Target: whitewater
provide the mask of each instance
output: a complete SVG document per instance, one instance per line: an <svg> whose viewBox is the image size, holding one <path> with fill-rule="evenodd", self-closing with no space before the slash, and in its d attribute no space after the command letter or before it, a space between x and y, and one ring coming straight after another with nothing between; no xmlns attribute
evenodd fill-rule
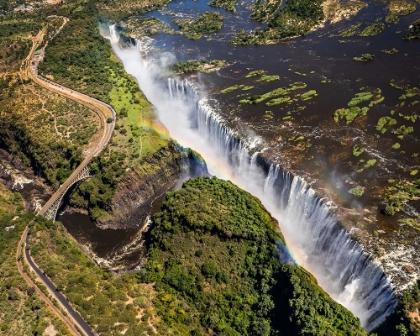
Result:
<svg viewBox="0 0 420 336"><path fill-rule="evenodd" d="M121 59L127 72L135 77L148 100L155 106L158 117L168 130L172 138L185 147L189 147L202 155L206 162L211 174L223 179L228 179L243 189L258 197L273 217L277 219L288 246L296 262L311 272L316 278L320 286L334 299L350 310L360 319L363 326L370 331L382 323L395 308L397 302L392 285L379 264L371 259L358 242L353 240L324 202L301 177L295 176L284 170L279 165L267 163L257 150L260 139L252 134L242 140L230 129L223 124L223 120L217 113L217 101L207 98L204 88L195 83L173 77L162 80L163 69L175 61L174 56L167 52L152 56L148 52L151 39L138 40L136 47L122 48L118 45L119 38L114 26L110 26L110 38L114 52Z"/></svg>

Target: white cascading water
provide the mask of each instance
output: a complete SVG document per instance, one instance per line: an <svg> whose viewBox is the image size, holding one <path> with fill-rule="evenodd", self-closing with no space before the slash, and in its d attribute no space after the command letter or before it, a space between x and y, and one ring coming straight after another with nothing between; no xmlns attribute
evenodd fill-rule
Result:
<svg viewBox="0 0 420 336"><path fill-rule="evenodd" d="M248 141L237 138L232 130L223 125L220 117L215 111L216 102L199 96L197 89L188 81L170 78L164 83L156 79L168 62L173 61L173 55L163 54L152 61L146 62L137 48L123 49L119 47L115 27L111 26L111 40L114 51L122 61L127 72L136 77L143 92L155 107L160 120L169 131L172 137L185 147L189 147L201 154L207 163L210 173L224 179L228 179L259 198L264 205L279 222L289 248L298 263L310 271L317 279L321 287L334 299L354 313L361 321L363 326L369 331L378 326L394 309L397 303L392 286L379 264L370 259L359 243L352 239L325 204L302 178L290 174L277 165L266 166L258 153L249 154L258 142L258 138Z"/></svg>

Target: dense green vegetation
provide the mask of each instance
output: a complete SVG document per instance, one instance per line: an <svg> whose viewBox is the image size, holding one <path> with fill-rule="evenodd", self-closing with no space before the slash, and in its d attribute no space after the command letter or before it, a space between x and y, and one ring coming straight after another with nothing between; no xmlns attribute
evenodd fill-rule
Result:
<svg viewBox="0 0 420 336"><path fill-rule="evenodd" d="M154 284L157 294L153 302L164 323L181 334L268 335L281 331L285 335L319 335L323 334L340 335L365 335L358 321L345 309L331 300L316 284L315 279L299 267L280 264L276 244L285 245L276 223L264 209L257 199L228 182L209 178L199 178L186 182L181 190L168 194L161 212L155 215L147 264L139 275L139 279Z"/></svg>
<svg viewBox="0 0 420 336"><path fill-rule="evenodd" d="M420 281L416 281L418 282L411 288L404 290L399 296L399 303L396 309L378 329L373 332L379 336L416 336L420 335L420 320L419 316L420 310Z"/></svg>
<svg viewBox="0 0 420 336"><path fill-rule="evenodd" d="M235 12L236 12L236 10L235 6L237 2L237 0L212 0L207 4L210 6L224 9L228 11Z"/></svg>
<svg viewBox="0 0 420 336"><path fill-rule="evenodd" d="M203 35L219 31L223 25L223 16L216 12L205 12L204 14L198 17L191 19L177 19L172 22L178 25L181 31L188 39L195 40L200 39Z"/></svg>
<svg viewBox="0 0 420 336"><path fill-rule="evenodd" d="M403 39L407 40L416 39L420 39L420 19L416 21L410 26L409 32L405 35Z"/></svg>

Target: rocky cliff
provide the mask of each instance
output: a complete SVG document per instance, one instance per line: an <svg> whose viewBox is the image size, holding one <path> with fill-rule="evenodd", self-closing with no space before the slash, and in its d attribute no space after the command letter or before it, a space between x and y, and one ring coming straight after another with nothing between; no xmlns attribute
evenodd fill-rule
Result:
<svg viewBox="0 0 420 336"><path fill-rule="evenodd" d="M111 216L104 220L98 220L98 225L102 228L130 228L140 226L144 224L149 214L151 206L153 201L167 190L180 178L184 176L199 176L208 175L205 164L199 156L190 150L182 148L171 142L167 146L162 148L148 157L145 157L141 164L130 170L119 180L117 188L109 207L108 212Z"/></svg>

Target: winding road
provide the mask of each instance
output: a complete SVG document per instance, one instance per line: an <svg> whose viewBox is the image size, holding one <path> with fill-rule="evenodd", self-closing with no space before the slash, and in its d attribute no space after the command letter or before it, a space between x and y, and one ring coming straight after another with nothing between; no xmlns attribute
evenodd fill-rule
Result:
<svg viewBox="0 0 420 336"><path fill-rule="evenodd" d="M99 117L101 125L100 130L102 134L100 139L94 148L84 158L80 164L40 210L36 215L44 215L48 210L62 195L73 182L79 173L88 165L90 161L102 151L106 146L110 139L115 126L116 114L115 110L109 105L103 102L49 80L38 75L37 67L40 60L38 56L34 57L36 51L40 46L44 37L46 29L40 31L36 37L32 39L33 45L28 56L23 62L21 68L21 75L30 77L34 82L48 90L55 92L83 105L91 110ZM22 236L17 249L16 260L19 271L29 286L34 287L37 292L44 301L48 304L58 317L62 319L73 335L80 335L79 331L88 336L97 335L95 332L76 310L72 307L68 301L62 293L58 291L55 285L36 264L30 255L29 242L29 226L27 226ZM36 276L37 280L41 281L47 289L49 293L61 306L66 313L64 315L39 288L36 284L25 272L21 260L24 260L31 270ZM54 36L59 33L64 26L68 22L67 18L62 17L63 23ZM45 53L46 43L42 49L42 54ZM22 257L22 250L24 247L24 252Z"/></svg>
<svg viewBox="0 0 420 336"><path fill-rule="evenodd" d="M29 60L32 60L27 68L27 73L34 82L47 89L62 95L79 103L90 109L99 117L101 124L102 135L100 140L94 149L90 152L62 185L51 197L37 214L40 215L44 215L48 210L61 196L73 182L77 175L88 165L90 161L104 149L108 143L112 135L115 126L116 114L115 110L109 105L103 102L79 92L73 90L38 75L37 69L39 61L39 59L34 59L34 54L42 39L44 34L38 34L37 39L33 41L34 44L30 52ZM112 119L112 122L107 122L108 118Z"/></svg>

